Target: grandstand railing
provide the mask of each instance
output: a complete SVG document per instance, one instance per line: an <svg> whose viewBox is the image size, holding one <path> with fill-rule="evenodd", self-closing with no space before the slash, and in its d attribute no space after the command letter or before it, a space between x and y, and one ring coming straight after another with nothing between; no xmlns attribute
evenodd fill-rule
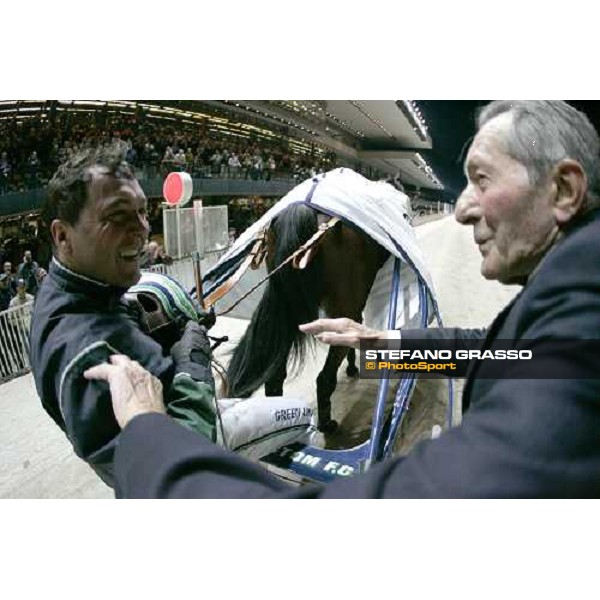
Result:
<svg viewBox="0 0 600 600"><path fill-rule="evenodd" d="M252 196L281 197L293 188L299 181L292 179L272 179L268 181L263 180L214 178L213 179L193 178L194 196L199 197L222 196ZM12 192L0 196L0 216L6 216L39 209L47 194L46 187L19 192ZM162 197L164 179L159 177L152 179L140 179L140 183L147 196L153 198Z"/></svg>
<svg viewBox="0 0 600 600"><path fill-rule="evenodd" d="M0 381L4 381L26 373L30 370L29 353L29 332L33 302L20 306L11 308L0 312Z"/></svg>

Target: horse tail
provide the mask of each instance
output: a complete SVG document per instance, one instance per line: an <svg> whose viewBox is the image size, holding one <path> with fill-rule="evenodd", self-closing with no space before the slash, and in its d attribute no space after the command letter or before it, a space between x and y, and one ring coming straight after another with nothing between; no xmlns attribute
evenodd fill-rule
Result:
<svg viewBox="0 0 600 600"><path fill-rule="evenodd" d="M298 325L318 318L319 306L323 288L322 263L318 251L305 269L294 269L289 263L269 278L261 300L244 335L234 352L228 368L228 374L231 396L245 398L266 382L281 374L287 367L288 356L291 350L293 367L301 363L306 354L306 343L313 340L299 331ZM287 208L275 218L271 225L271 243L269 247L268 270L272 271L312 236L318 229L317 213L304 204L295 204Z"/></svg>

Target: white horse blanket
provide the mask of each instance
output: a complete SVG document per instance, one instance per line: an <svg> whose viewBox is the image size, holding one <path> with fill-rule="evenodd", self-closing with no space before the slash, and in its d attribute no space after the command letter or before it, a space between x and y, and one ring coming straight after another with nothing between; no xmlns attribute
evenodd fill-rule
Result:
<svg viewBox="0 0 600 600"><path fill-rule="evenodd" d="M293 203L305 203L326 214L339 217L345 222L353 224L390 252L391 257L380 270L372 287L363 315L364 324L374 328L386 329L389 306L394 257L401 258L400 289L396 311L396 327L406 326L419 327L421 313L419 303L418 280L423 283L427 291L428 315L432 317L432 309L437 310L433 283L413 229L409 222L409 198L388 183L370 181L349 168L339 168L306 180L293 189L241 235L216 265L207 272L203 279L203 290L205 297L232 275L252 248L259 233L280 213ZM215 306L217 313L224 311L267 274L264 264L259 269L246 271L240 280ZM265 286L260 286L228 315L243 318L250 318L260 299Z"/></svg>

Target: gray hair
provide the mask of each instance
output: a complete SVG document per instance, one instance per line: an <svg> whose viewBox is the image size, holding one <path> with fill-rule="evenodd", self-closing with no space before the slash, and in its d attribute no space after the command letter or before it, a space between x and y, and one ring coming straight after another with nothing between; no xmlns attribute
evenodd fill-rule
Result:
<svg viewBox="0 0 600 600"><path fill-rule="evenodd" d="M534 185L538 185L546 179L555 165L560 161L567 158L577 161L582 167L586 175L588 184L587 197L584 201L583 212L600 206L600 142L598 134L585 114L563 101L495 101L483 107L477 118L478 129L482 128L488 121L503 113L510 113L513 117L511 129L506 141L508 154L527 168L530 181Z"/></svg>

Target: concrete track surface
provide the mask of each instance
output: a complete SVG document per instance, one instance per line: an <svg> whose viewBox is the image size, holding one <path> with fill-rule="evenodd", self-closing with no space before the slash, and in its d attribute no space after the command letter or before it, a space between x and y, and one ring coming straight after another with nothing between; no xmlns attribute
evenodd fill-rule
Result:
<svg viewBox="0 0 600 600"><path fill-rule="evenodd" d="M113 492L101 482L90 468L73 453L70 443L43 410L34 388L32 376L28 375L0 385L0 498L112 498ZM517 289L484 280L479 273L480 255L473 241L471 228L458 225L451 216L418 225L417 232L431 270L445 326L486 326L515 294ZM350 447L367 438L377 389L377 381L351 379L345 376L345 362L339 373L337 389L333 397L333 415L341 424L340 432L333 437L321 441L327 447ZM428 437L434 423L443 423L446 401L445 383L431 380L419 382L411 402L411 408L403 424L396 449L405 453L417 440ZM316 393L315 379L324 361L326 350L321 345L296 378L287 381L284 393L304 396L314 405ZM232 347L244 331L246 321L224 318L219 319L213 331L215 335L228 334L231 341L219 349L218 358L225 363ZM454 386L459 393L461 381Z"/></svg>

